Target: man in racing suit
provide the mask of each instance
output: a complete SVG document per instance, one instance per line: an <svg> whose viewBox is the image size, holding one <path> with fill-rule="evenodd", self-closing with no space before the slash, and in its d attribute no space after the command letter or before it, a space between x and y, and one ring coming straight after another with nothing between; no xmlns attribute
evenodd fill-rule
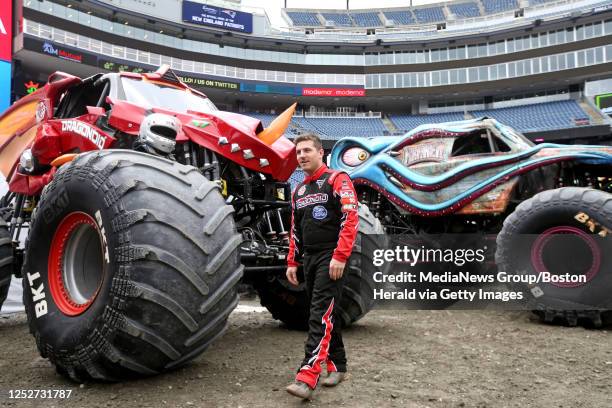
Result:
<svg viewBox="0 0 612 408"><path fill-rule="evenodd" d="M292 220L289 251L287 259L287 278L294 285L298 286L297 273L298 262L302 259L307 292L310 302L309 332L305 347L305 357L298 371L295 383L288 386L286 391L300 398L309 399L318 382L323 364L327 367L328 376L322 383L327 386L334 386L343 380L347 368L345 352L340 330L340 321L336 317L342 291L345 266L351 253L358 229L358 206L356 194L349 176L345 173L331 170L323 162L323 151L321 142L317 135L299 135L295 140L298 163L308 176L292 193Z"/></svg>

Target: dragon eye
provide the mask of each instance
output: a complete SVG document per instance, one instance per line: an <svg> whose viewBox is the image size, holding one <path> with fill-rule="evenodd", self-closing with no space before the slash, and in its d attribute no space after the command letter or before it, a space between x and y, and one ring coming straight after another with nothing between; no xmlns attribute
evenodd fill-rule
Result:
<svg viewBox="0 0 612 408"><path fill-rule="evenodd" d="M370 155L367 151L362 148L358 147L348 148L342 155L342 160L346 165L354 167L359 165L368 159Z"/></svg>

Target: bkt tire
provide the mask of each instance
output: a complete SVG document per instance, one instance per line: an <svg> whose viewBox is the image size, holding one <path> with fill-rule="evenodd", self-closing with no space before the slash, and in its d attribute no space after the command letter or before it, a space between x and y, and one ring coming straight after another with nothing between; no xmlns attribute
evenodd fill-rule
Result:
<svg viewBox="0 0 612 408"><path fill-rule="evenodd" d="M496 262L501 272L535 275L543 271L549 272L553 277L574 277L574 282L566 280L519 287L528 297L528 305L533 307L535 313L544 321L575 325L581 320L597 327L601 326L612 308L612 195L602 191L587 188L567 187L540 193L520 204L506 220L497 240ZM587 282L575 281L579 278Z"/></svg>
<svg viewBox="0 0 612 408"><path fill-rule="evenodd" d="M11 276L13 272L13 254L12 241L7 227L4 221L0 217L0 311L2 306L7 297L11 279Z"/></svg>
<svg viewBox="0 0 612 408"><path fill-rule="evenodd" d="M32 220L23 273L24 300L30 328L41 354L55 364L58 371L77 381L92 379L110 381L153 375L175 368L195 358L224 332L228 316L238 302L235 286L243 272L238 253L241 236L236 232L231 207L226 205L217 185L207 180L194 168L142 153L122 150L109 150L81 155L71 163L59 169L54 179L44 190Z"/></svg>
<svg viewBox="0 0 612 408"><path fill-rule="evenodd" d="M346 275L342 297L338 310L338 315L343 327L350 325L366 315L373 306L373 274L372 259L367 259L364 248L385 248L387 239L380 221L372 214L366 205L359 204L359 230L353 250L344 271ZM299 286L295 287L288 282L284 271L280 272L270 272L254 282L262 305L268 309L275 319L282 321L288 328L300 330L308 330L309 306L305 285L302 281Z"/></svg>

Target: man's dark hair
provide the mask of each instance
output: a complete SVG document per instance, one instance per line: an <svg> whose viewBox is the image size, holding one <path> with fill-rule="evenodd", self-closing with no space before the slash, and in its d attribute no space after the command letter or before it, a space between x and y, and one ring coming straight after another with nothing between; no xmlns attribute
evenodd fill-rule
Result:
<svg viewBox="0 0 612 408"><path fill-rule="evenodd" d="M294 144L297 146L298 143L306 141L312 141L314 145L314 147L318 150L322 149L322 143L320 137L313 133L305 133L307 134L302 134L298 136L294 139Z"/></svg>

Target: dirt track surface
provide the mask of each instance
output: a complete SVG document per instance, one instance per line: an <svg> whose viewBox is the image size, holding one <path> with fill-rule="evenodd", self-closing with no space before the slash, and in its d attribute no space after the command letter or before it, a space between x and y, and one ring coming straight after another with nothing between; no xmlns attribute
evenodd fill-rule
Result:
<svg viewBox="0 0 612 408"><path fill-rule="evenodd" d="M559 327L539 324L526 312L412 311L376 310L344 333L348 354L350 377L334 389L318 388L311 403L302 402L286 393L284 387L293 379L294 371L302 358L305 333L286 330L266 312L234 312L230 318L230 326L225 335L190 365L178 371L152 378L119 384L74 384L58 375L47 361L39 357L33 339L28 333L24 315L0 319L0 406L73 407L326 407L330 406L377 407L612 407L612 334L606 330ZM19 400L7 398L9 389L74 389L68 400Z"/></svg>

